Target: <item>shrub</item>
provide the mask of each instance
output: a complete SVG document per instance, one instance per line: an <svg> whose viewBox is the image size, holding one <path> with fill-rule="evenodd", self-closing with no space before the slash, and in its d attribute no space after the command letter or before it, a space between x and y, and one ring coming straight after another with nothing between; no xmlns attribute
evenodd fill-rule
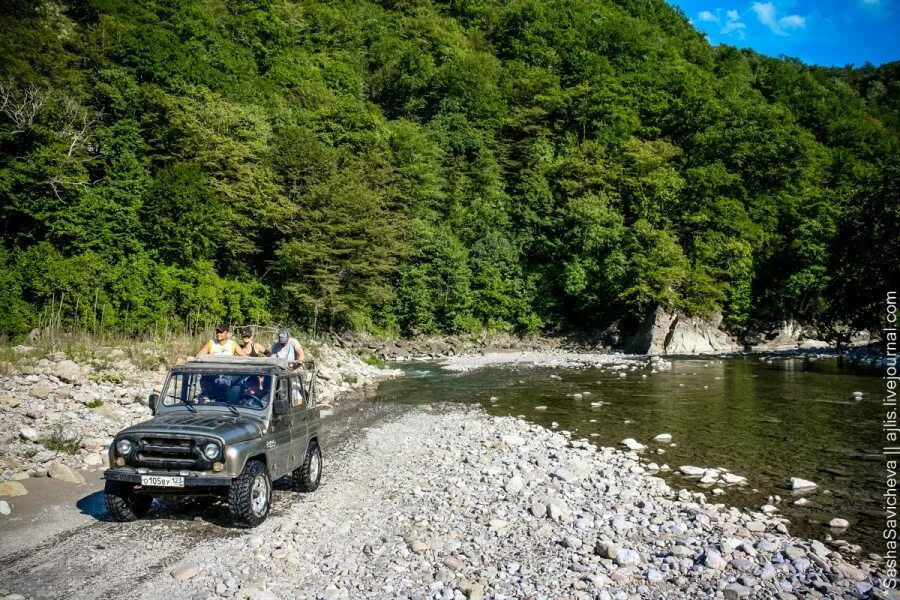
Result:
<svg viewBox="0 0 900 600"><path fill-rule="evenodd" d="M82 437L78 435L74 436L69 436L64 433L64 424L58 423L50 434L42 440L42 444L50 450L70 454L74 454L79 450L82 441Z"/></svg>

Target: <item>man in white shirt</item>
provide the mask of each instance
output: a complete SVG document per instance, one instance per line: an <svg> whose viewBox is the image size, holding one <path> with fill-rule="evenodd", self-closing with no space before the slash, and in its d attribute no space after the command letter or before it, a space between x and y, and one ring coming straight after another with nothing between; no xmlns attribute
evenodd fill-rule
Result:
<svg viewBox="0 0 900 600"><path fill-rule="evenodd" d="M289 361L301 361L305 360L305 354L303 349L298 340L290 336L290 332L286 329L281 329L278 333L278 341L271 347L271 356L286 359Z"/></svg>

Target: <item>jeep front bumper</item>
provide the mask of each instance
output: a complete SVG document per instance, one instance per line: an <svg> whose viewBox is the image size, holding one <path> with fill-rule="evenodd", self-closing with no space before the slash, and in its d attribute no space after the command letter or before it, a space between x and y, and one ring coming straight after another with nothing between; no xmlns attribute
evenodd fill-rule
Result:
<svg viewBox="0 0 900 600"><path fill-rule="evenodd" d="M228 477L214 476L190 475L183 476L184 482L184 488L228 487L232 482L232 478ZM109 481L114 481L132 483L140 485L142 481L143 474L128 470L108 469L103 473L103 478ZM173 475L173 473L151 473L154 475L169 476ZM177 489L173 488L165 488L168 490L177 493Z"/></svg>

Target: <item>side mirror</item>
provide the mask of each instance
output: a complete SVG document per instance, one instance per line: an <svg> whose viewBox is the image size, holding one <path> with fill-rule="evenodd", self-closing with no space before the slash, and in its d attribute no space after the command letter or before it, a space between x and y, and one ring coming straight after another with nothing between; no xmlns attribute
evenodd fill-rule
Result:
<svg viewBox="0 0 900 600"><path fill-rule="evenodd" d="M280 416L286 414L288 411L288 402L283 398L279 397L274 400L273 405L273 411L276 416Z"/></svg>
<svg viewBox="0 0 900 600"><path fill-rule="evenodd" d="M151 393L148 398L148 402L151 413L155 415L156 404L158 403L159 395L155 393Z"/></svg>

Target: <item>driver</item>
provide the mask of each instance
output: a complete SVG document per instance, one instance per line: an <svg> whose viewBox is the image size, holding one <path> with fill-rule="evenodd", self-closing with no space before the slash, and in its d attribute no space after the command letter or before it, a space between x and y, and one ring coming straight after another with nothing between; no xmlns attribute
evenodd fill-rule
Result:
<svg viewBox="0 0 900 600"><path fill-rule="evenodd" d="M263 388L261 376L251 375L246 377L239 402L241 405L262 404Z"/></svg>

